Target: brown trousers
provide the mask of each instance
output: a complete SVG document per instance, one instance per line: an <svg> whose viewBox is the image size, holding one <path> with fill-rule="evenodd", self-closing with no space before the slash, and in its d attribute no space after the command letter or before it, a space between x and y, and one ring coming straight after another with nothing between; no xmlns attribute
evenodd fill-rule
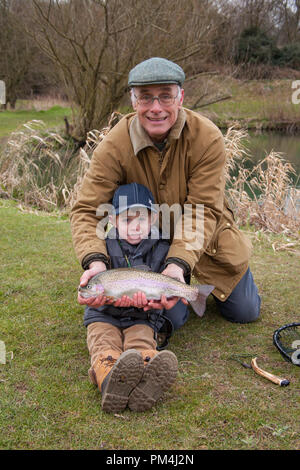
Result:
<svg viewBox="0 0 300 470"><path fill-rule="evenodd" d="M150 352L151 351L157 353L156 348L157 343L154 338L154 332L152 328L144 324L137 324L125 329L121 329L111 324L102 322L95 322L88 325L87 330L87 344L91 359L91 366L93 367L98 357L108 354L113 356L114 358L118 358L123 352L129 349L134 349L140 352L146 351Z"/></svg>

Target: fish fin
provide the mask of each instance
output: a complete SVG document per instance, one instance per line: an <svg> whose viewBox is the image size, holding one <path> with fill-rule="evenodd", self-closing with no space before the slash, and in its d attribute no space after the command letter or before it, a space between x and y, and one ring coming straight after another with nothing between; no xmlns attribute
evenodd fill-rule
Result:
<svg viewBox="0 0 300 470"><path fill-rule="evenodd" d="M133 267L130 269L134 269L147 271L151 271L151 268L149 266L145 265L138 265Z"/></svg>
<svg viewBox="0 0 300 470"><path fill-rule="evenodd" d="M191 305L196 314L201 317L204 315L206 308L206 299L213 290L214 290L215 286L211 285L196 285L196 286L198 290L198 295L196 300L190 302Z"/></svg>

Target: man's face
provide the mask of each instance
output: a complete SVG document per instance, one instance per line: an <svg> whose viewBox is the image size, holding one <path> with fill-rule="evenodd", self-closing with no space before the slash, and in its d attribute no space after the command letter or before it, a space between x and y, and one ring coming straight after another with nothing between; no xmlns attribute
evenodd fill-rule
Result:
<svg viewBox="0 0 300 470"><path fill-rule="evenodd" d="M133 104L133 107L136 112L142 126L153 141L159 142L164 140L168 134L171 128L175 123L177 119L179 110L182 105L184 93L182 89L179 92L179 87L175 84L168 85L150 85L138 87L134 87L133 92L137 99ZM160 102L156 99L152 102L146 105L142 104L139 99L146 96L152 97L157 96L162 98L168 95L172 97L176 97L173 103L167 106Z"/></svg>

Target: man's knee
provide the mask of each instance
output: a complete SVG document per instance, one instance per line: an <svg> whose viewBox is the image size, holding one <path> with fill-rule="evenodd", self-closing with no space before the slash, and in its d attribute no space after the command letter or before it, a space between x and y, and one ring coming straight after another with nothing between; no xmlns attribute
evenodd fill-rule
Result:
<svg viewBox="0 0 300 470"><path fill-rule="evenodd" d="M227 319L232 322L245 323L256 321L259 317L260 313L261 299L258 293L257 285L255 285L251 271L248 269L243 277L225 302L222 302L217 299L216 300L218 306L221 314Z"/></svg>
<svg viewBox="0 0 300 470"><path fill-rule="evenodd" d="M222 303L218 301L218 305L221 315L228 320L232 322L243 323L248 323L256 321L260 315L260 308L261 300L258 294L255 298L251 299L247 299L243 302L236 303L230 302L224 302L223 306Z"/></svg>
<svg viewBox="0 0 300 470"><path fill-rule="evenodd" d="M260 314L260 308L261 300L259 296L257 296L257 298L252 300L252 302L247 302L243 307L242 305L243 310L242 314L236 316L237 320L235 321L239 321L241 323L248 323L256 321L259 318Z"/></svg>

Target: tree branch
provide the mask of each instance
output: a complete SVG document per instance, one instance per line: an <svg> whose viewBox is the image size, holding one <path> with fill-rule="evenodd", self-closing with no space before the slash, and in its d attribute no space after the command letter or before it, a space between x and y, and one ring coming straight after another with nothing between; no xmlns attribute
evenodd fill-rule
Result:
<svg viewBox="0 0 300 470"><path fill-rule="evenodd" d="M205 103L199 105L199 101L203 98L201 97L199 98L192 107L191 109L199 109L203 107L205 107L212 104L222 101L232 98L232 95L224 95L218 98L214 98L211 100Z"/></svg>

